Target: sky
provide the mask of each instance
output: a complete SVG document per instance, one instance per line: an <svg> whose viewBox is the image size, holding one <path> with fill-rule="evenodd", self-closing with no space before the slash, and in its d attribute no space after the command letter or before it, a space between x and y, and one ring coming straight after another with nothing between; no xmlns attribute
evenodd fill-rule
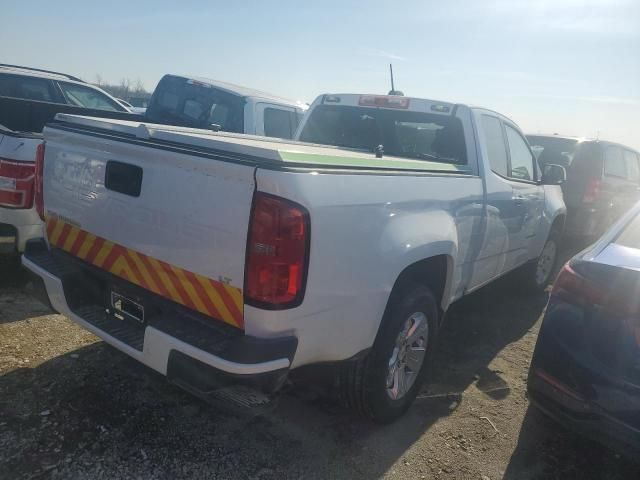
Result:
<svg viewBox="0 0 640 480"><path fill-rule="evenodd" d="M263 90L289 98L310 102L320 93L386 93L389 89L388 63L393 63L397 89L411 96L483 106L506 114L528 133L554 133L592 137L621 142L640 150L640 0L450 0L288 1L125 1L93 2L70 0L64 2L4 0L0 17L0 62L32 66L70 73L93 83L99 74L104 81L118 83L122 78L139 79L151 91L165 72L213 78Z"/></svg>

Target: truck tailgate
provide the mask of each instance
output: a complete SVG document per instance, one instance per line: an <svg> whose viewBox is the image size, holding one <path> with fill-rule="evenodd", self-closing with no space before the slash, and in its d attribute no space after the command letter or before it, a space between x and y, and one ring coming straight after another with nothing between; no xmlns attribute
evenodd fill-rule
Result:
<svg viewBox="0 0 640 480"><path fill-rule="evenodd" d="M47 224L46 231L49 244L99 268L189 308L243 329L243 285L246 241L255 182L254 167L161 148L143 146L121 139L105 139L86 133L67 131L53 127L45 129L44 201Z"/></svg>

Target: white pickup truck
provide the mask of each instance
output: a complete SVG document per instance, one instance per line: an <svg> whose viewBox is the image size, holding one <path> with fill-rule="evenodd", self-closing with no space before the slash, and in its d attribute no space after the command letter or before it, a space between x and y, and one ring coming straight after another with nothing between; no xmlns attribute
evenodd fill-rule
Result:
<svg viewBox="0 0 640 480"><path fill-rule="evenodd" d="M146 121L156 123L255 135L291 139L294 135L307 106L299 102L286 99L261 91L220 81L197 77L193 78L168 74L162 77L155 89L145 112Z"/></svg>
<svg viewBox="0 0 640 480"><path fill-rule="evenodd" d="M453 301L521 265L532 286L545 287L555 260L556 240L563 224L565 210L560 190L564 170L550 165L542 177L527 143L514 122L492 111L417 98L359 95L323 95L314 103L298 134L302 140L340 145L344 148L231 134L60 114L45 128L45 157L37 166L36 199L46 220L46 239L29 243L22 261L44 289L52 307L137 360L166 375L173 382L206 398L240 383L275 393L294 368L328 362L338 365L338 384L346 402L377 422L389 422L408 409L422 383L444 314Z"/></svg>

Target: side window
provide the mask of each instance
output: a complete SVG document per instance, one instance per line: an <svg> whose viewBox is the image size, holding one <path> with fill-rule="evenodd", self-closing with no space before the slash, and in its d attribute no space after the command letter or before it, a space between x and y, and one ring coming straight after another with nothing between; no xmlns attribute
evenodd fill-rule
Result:
<svg viewBox="0 0 640 480"><path fill-rule="evenodd" d="M55 101L52 92L52 86L51 81L45 79L18 75L14 75L0 74L0 96L5 96L30 100L35 100L51 102Z"/></svg>
<svg viewBox="0 0 640 480"><path fill-rule="evenodd" d="M624 153L624 157L627 167L628 179L637 183L640 179L640 171L639 160L638 155L631 151L625 149Z"/></svg>
<svg viewBox="0 0 640 480"><path fill-rule="evenodd" d="M484 138L487 148L487 152L491 168L493 172L504 177L508 177L508 165L506 148L500 120L495 117L487 115L482 115L482 123L484 134Z"/></svg>
<svg viewBox="0 0 640 480"><path fill-rule="evenodd" d="M24 77L20 82L21 97L27 99L34 100L47 101L52 102L53 98L51 94L51 82L47 80L38 78L32 78Z"/></svg>
<svg viewBox="0 0 640 480"><path fill-rule="evenodd" d="M511 161L511 172L510 177L517 180L523 180L532 181L535 179L533 158L532 154L521 134L507 124L505 126Z"/></svg>
<svg viewBox="0 0 640 480"><path fill-rule="evenodd" d="M271 107L264 108L264 134L269 137L286 138L292 138L294 132L297 126L295 112Z"/></svg>
<svg viewBox="0 0 640 480"><path fill-rule="evenodd" d="M0 74L0 96L15 97L15 93L16 87L15 77L11 75Z"/></svg>
<svg viewBox="0 0 640 480"><path fill-rule="evenodd" d="M620 147L612 146L608 146L605 152L604 169L605 175L622 178L626 178L627 174L625 160L624 162L623 152Z"/></svg>

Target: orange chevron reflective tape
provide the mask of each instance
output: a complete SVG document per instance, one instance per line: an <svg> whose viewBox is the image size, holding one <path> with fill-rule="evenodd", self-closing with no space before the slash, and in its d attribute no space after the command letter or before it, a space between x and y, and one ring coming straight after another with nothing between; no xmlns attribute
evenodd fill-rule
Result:
<svg viewBox="0 0 640 480"><path fill-rule="evenodd" d="M240 328L244 328L243 311L243 297L241 289L214 280L167 263L96 236L56 217L47 218L46 233L50 244L110 273L184 306L232 325Z"/></svg>

